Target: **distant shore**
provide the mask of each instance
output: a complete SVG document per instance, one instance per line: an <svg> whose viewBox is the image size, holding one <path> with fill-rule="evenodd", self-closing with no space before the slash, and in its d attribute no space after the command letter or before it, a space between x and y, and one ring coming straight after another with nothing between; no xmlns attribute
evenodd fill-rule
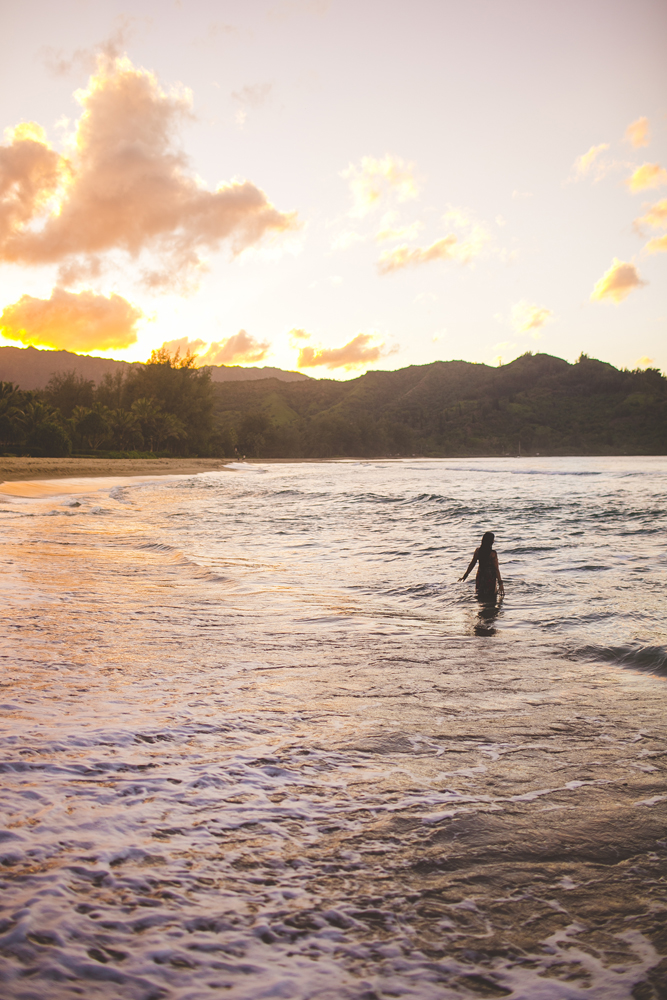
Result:
<svg viewBox="0 0 667 1000"><path fill-rule="evenodd" d="M40 458L20 457L12 458L0 457L0 483L18 481L102 477L138 477L172 475L184 475L223 470L230 460L201 458L184 459L180 458L132 459L62 458Z"/></svg>

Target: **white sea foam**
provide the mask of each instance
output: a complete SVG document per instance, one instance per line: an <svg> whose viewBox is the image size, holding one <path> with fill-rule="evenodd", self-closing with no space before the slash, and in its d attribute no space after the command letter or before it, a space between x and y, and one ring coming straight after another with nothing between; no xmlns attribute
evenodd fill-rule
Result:
<svg viewBox="0 0 667 1000"><path fill-rule="evenodd" d="M586 460L597 475L514 475L517 462L493 463L493 485L446 462L238 465L251 473L116 484L69 493L3 497L3 593L0 789L0 994L4 1000L63 1000L78 993L94 1000L198 1000L206 996L326 1000L404 997L425 1000L502 996L517 1000L617 1000L662 989L667 745L660 653L665 647L661 550L667 463L654 460ZM500 607L484 607L457 580L486 527L493 527L508 595Z"/></svg>

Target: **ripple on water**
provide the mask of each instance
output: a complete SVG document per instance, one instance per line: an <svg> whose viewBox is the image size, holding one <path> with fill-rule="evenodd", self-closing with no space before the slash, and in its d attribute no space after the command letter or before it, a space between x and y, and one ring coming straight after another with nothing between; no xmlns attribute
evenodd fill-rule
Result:
<svg viewBox="0 0 667 1000"><path fill-rule="evenodd" d="M23 499L4 537L3 567L11 577L2 627L0 899L0 995L8 1000L87 998L105 1000L198 1000L206 996L443 1000L481 996L533 1000L659 1000L665 979L664 898L667 734L664 722L665 633L660 535L627 536L628 514L640 532L662 527L664 482L651 459L647 475L629 474L641 460L603 460L587 471L580 460L553 459L521 470L510 462L433 462L240 466L238 477L222 474L88 495L47 521L52 502ZM494 529L508 594L501 606L483 606L457 581L485 527ZM646 571L628 580L635 562Z"/></svg>

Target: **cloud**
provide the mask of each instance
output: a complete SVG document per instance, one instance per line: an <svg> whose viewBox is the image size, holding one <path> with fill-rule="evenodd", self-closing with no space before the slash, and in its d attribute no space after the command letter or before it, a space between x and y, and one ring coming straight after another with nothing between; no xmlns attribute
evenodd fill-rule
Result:
<svg viewBox="0 0 667 1000"><path fill-rule="evenodd" d="M652 229L667 229L667 197L650 206L646 201L643 207L648 209L645 215L641 216L633 222L634 231L644 237L644 227L648 226ZM663 236L655 236L649 240L644 248L643 253L665 253L667 249L667 233Z"/></svg>
<svg viewBox="0 0 667 1000"><path fill-rule="evenodd" d="M485 229L482 225L471 220L461 210L452 208L443 217L443 221L459 231L460 235L452 232L425 247L410 247L404 244L382 253L378 261L379 274L386 274L408 267L421 265L436 260L453 260L462 263L468 263L480 255L489 237Z"/></svg>
<svg viewBox="0 0 667 1000"><path fill-rule="evenodd" d="M667 183L667 170L658 164L645 163L634 171L630 178L626 179L625 183L629 186L631 193L651 188L661 186Z"/></svg>
<svg viewBox="0 0 667 1000"><path fill-rule="evenodd" d="M0 249L19 230L28 225L37 214L47 211L67 177L67 164L57 152L47 143L44 129L35 122L25 122L6 132L7 145L0 146Z"/></svg>
<svg viewBox="0 0 667 1000"><path fill-rule="evenodd" d="M70 260L60 265L57 274L57 283L59 287L70 287L85 281L89 282L102 276L105 267L103 259L95 254L86 258Z"/></svg>
<svg viewBox="0 0 667 1000"><path fill-rule="evenodd" d="M636 364L638 368L646 368L650 366L656 359L646 356L642 356L637 360Z"/></svg>
<svg viewBox="0 0 667 1000"><path fill-rule="evenodd" d="M236 365L246 363L255 363L264 359L272 346L267 342L259 342L242 329L237 334L218 342L211 343L206 353L198 358L199 367L206 365Z"/></svg>
<svg viewBox="0 0 667 1000"><path fill-rule="evenodd" d="M185 357L189 355L196 354L204 347L206 342L199 338L192 341L187 336L164 342L160 350L165 350L172 356L178 352L180 357Z"/></svg>
<svg viewBox="0 0 667 1000"><path fill-rule="evenodd" d="M661 252L667 252L667 234L663 235L663 236L650 239L644 248L644 251L650 254Z"/></svg>
<svg viewBox="0 0 667 1000"><path fill-rule="evenodd" d="M414 175L414 165L403 161L400 157L387 154L384 158L378 159L368 156L362 158L360 168L350 164L347 169L341 172L341 176L348 180L353 199L353 207L350 214L354 216L364 216L370 211L378 207L382 199L392 194L401 202L417 197L417 185Z"/></svg>
<svg viewBox="0 0 667 1000"><path fill-rule="evenodd" d="M382 219L380 225L381 227L375 235L376 242L394 241L400 239L414 239L423 228L423 224L418 220L406 225L400 226L394 225L396 218L396 213L388 211Z"/></svg>
<svg viewBox="0 0 667 1000"><path fill-rule="evenodd" d="M649 145L649 125L648 118L641 117L630 124L626 130L624 139L636 148Z"/></svg>
<svg viewBox="0 0 667 1000"><path fill-rule="evenodd" d="M172 340L163 343L162 348L167 350L172 356L178 351L181 357L193 354L197 354L197 368L209 365L232 364L261 361L266 355L270 347L269 343L260 343L241 329L239 333L219 342L211 342L206 352L200 353L207 342L199 338L191 340L186 336Z"/></svg>
<svg viewBox="0 0 667 1000"><path fill-rule="evenodd" d="M62 50L47 46L41 50L43 61L47 69L54 75L60 77L83 73L90 76L95 70L99 53L109 59L115 59L121 56L131 38L135 33L141 19L149 23L149 19L120 14L116 19L117 27L107 39L93 47L77 49L69 59L64 56Z"/></svg>
<svg viewBox="0 0 667 1000"><path fill-rule="evenodd" d="M396 352L399 347L387 348L384 342L373 344L374 335L360 333L343 347L330 349L329 348L305 346L300 349L297 364L298 369L304 368L325 367L330 370L341 368L349 370L379 361L380 359Z"/></svg>
<svg viewBox="0 0 667 1000"><path fill-rule="evenodd" d="M621 261L615 257L610 267L595 285L590 297L592 301L600 301L608 299L617 304L624 300L634 289L644 286L646 282L641 279L634 264Z"/></svg>
<svg viewBox="0 0 667 1000"><path fill-rule="evenodd" d="M656 229L663 228L667 228L667 199L663 199L652 205L644 205L648 210L645 214L634 221L634 227L637 233L643 235L642 227L647 226ZM643 249L647 253L651 254L661 252L667 252L667 234L650 239Z"/></svg>
<svg viewBox="0 0 667 1000"><path fill-rule="evenodd" d="M419 265L436 260L455 260L457 256L457 249L458 239L453 233L437 240L429 246L411 248L406 245L402 245L390 250L384 251L380 256L378 263L378 269L381 274L386 274L406 267Z"/></svg>
<svg viewBox="0 0 667 1000"><path fill-rule="evenodd" d="M294 328L289 331L288 338L293 347L300 341L311 339L311 335L301 328Z"/></svg>
<svg viewBox="0 0 667 1000"><path fill-rule="evenodd" d="M590 172L598 156L603 152L609 148L609 144L598 144L600 145L590 147L588 151L577 158L573 164L574 176L575 181L581 179Z"/></svg>
<svg viewBox="0 0 667 1000"><path fill-rule="evenodd" d="M518 333L531 333L535 339L539 339L541 335L539 331L546 323L554 319L554 313L546 307L528 303L526 300L521 300L512 307L511 314L511 321L514 328Z"/></svg>
<svg viewBox="0 0 667 1000"><path fill-rule="evenodd" d="M0 261L29 265L86 263L90 258L121 251L135 260L145 253L154 255L154 265L145 272L145 281L152 288L183 284L184 277L202 264L202 254L228 242L235 254L267 237L296 227L296 214L279 212L268 200L266 194L250 181L237 179L219 185L215 191L208 191L189 169L188 159L174 144L180 122L192 116L189 92L163 91L152 73L134 68L128 59L102 56L87 89L75 94L83 109L68 157L58 155L49 145L39 125L19 125L0 149Z"/></svg>
<svg viewBox="0 0 667 1000"><path fill-rule="evenodd" d="M5 338L29 345L78 352L100 351L126 348L137 341L136 326L143 312L115 293L107 297L89 291L83 291L77 294L55 287L49 299L39 299L25 294L14 304L6 307L0 317L0 330Z"/></svg>
<svg viewBox="0 0 667 1000"><path fill-rule="evenodd" d="M641 226L648 226L652 228L667 228L667 199L663 199L652 205L645 203L643 207L649 207L645 215L635 220L634 225L635 229L641 233Z"/></svg>
<svg viewBox="0 0 667 1000"><path fill-rule="evenodd" d="M522 200L529 199L533 197L533 193L529 192L522 192L515 189L512 193L512 200Z"/></svg>
<svg viewBox="0 0 667 1000"><path fill-rule="evenodd" d="M263 83L261 84L247 85L243 87L238 91L232 92L231 97L236 101L242 104L256 109L263 105L266 101L269 95L273 85L270 83Z"/></svg>

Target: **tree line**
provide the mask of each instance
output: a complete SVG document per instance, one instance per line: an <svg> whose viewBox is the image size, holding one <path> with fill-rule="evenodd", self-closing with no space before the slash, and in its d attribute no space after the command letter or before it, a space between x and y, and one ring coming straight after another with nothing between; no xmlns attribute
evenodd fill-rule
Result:
<svg viewBox="0 0 667 1000"><path fill-rule="evenodd" d="M213 422L213 395L209 370L196 368L196 355L181 356L162 349L153 352L148 362L126 374L106 375L98 385L73 371L55 373L43 390L21 390L11 382L0 382L0 450L7 454L27 454L35 456L65 456L74 452L191 456L216 455L222 453Z"/></svg>
<svg viewBox="0 0 667 1000"><path fill-rule="evenodd" d="M568 455L667 454L667 379L656 369L624 371L582 354L575 364L544 354L527 354L499 368L459 361L439 362L392 371L372 371L346 382L328 379L288 382L275 379L212 383L208 368L197 368L194 354L182 358L162 349L153 353L147 363L124 374L106 375L97 385L72 371L55 374L43 391L24 391L9 383L0 383L0 451L9 454L54 455L83 454L290 458L379 457L421 455L439 457L512 455L521 454Z"/></svg>
<svg viewBox="0 0 667 1000"><path fill-rule="evenodd" d="M525 454L570 455L667 454L667 380L658 369L622 370L582 354L574 365L547 354L527 354L500 368L460 361L440 362L388 372L371 372L350 381L317 380L305 383L280 383L276 380L227 384L214 387L216 418L227 455L234 446L239 454L258 458L315 458L391 456L478 457Z"/></svg>

